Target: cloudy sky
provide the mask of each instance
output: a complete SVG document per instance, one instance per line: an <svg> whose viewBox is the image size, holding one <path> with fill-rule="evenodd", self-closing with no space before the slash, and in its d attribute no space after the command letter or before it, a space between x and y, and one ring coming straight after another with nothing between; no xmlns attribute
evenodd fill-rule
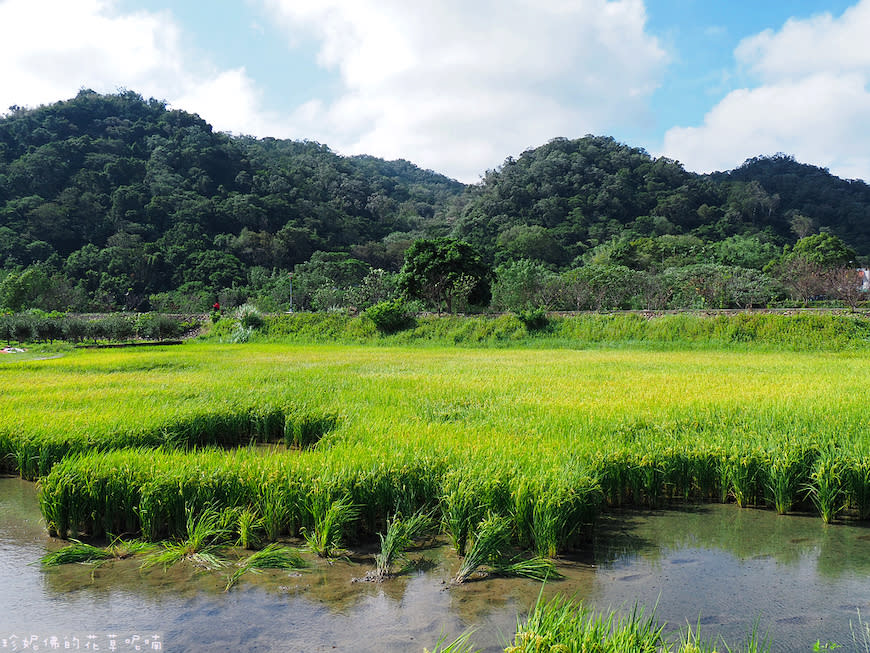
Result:
<svg viewBox="0 0 870 653"><path fill-rule="evenodd" d="M701 172L734 168L750 156L785 152L847 178L870 179L870 0L440 0L420 3L391 0L0 0L0 107L35 106L74 96L81 87L109 93L123 88L168 101L170 106L198 113L220 130L241 134L317 140L344 154L366 153L388 158L402 158L467 182L476 182L484 171L556 136L611 135L623 142L681 161L688 169Z"/></svg>

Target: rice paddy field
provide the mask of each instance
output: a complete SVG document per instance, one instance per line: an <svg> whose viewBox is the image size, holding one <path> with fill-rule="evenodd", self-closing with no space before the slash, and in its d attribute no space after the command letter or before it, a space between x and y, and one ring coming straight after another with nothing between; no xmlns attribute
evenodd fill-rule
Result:
<svg viewBox="0 0 870 653"><path fill-rule="evenodd" d="M353 506L337 525L336 548L381 540L397 515L428 514L462 556L471 557L486 525L497 522L500 534L523 559L543 560L568 553L589 540L599 514L620 507L662 508L671 504L725 502L818 516L819 524L841 521L860 523L870 516L870 444L866 389L870 387L870 349L860 347L798 351L742 347L548 349L544 348L460 348L443 346L246 343L242 345L193 342L177 347L75 351L47 360L0 361L0 460L4 471L39 481L39 504L50 532L63 538L90 538L122 534L151 541L185 537L196 515L223 515L222 525L239 536L255 522L263 543L318 534L333 507ZM510 650L537 650L518 638Z"/></svg>

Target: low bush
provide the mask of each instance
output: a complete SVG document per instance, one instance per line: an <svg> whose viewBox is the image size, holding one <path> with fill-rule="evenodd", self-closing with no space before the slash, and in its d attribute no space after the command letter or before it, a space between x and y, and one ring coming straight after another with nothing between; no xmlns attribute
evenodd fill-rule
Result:
<svg viewBox="0 0 870 653"><path fill-rule="evenodd" d="M363 315L374 323L379 332L389 334L397 332L411 327L414 323L413 317L410 314L404 302L400 299L379 302L364 311Z"/></svg>

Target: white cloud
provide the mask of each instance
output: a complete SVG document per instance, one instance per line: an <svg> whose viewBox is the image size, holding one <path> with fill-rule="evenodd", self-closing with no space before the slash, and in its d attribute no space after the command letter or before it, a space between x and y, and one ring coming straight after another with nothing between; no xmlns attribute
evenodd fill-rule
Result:
<svg viewBox="0 0 870 653"><path fill-rule="evenodd" d="M866 74L870 69L870 50L867 46L867 40L870 33L870 2L863 0L843 13L838 19L828 13L801 20L789 19L778 33L768 29L757 35L744 39L735 50L736 60L754 72L762 82L775 82L780 80L800 78L821 73L841 73L860 72Z"/></svg>
<svg viewBox="0 0 870 653"><path fill-rule="evenodd" d="M290 119L295 131L349 153L365 152L389 158L402 157L468 181L475 181L485 169L499 165L504 158L558 136L577 136L645 118L647 100L657 85L668 57L656 39L645 32L645 12L642 0L489 0L471 3L457 0L409 4L403 0L261 0L287 28L289 42L297 42L304 35L319 39L318 63L339 73L342 87L336 99L316 98L298 109Z"/></svg>
<svg viewBox="0 0 870 653"><path fill-rule="evenodd" d="M3 82L0 86L0 111L12 105L35 106L74 96L83 87L102 92L114 92L120 88L126 88L170 102L173 106L198 113L219 129L247 132L259 131L267 119L258 109L259 95L243 69L224 71L218 70L184 47L184 37L169 12L140 12L121 14L112 0L1 0L0 5L0 58Z"/></svg>
<svg viewBox="0 0 870 653"><path fill-rule="evenodd" d="M392 158L400 157L470 182L511 155L555 137L607 132L617 125L648 118L647 102L667 64L667 55L657 40L646 32L644 0L482 0L471 3L453 0L408 5L404 0L260 0L287 34L288 45L317 42L319 64L339 77L332 97L316 97L281 114L264 110L261 90L243 67L221 70L188 46L186 37L170 12L121 12L117 0L0 0L0 57L3 83L0 87L0 111L11 105L34 106L74 96L81 87L109 93L123 87L167 101L173 106L198 113L218 129L253 135L317 139L344 153L367 153Z"/></svg>
<svg viewBox="0 0 870 653"><path fill-rule="evenodd" d="M664 135L663 154L683 161L689 168L705 172L733 168L749 157L783 152L795 155L798 160L826 167L842 177L870 179L870 133L866 126L870 110L870 50L867 46L867 36L870 32L870 0L862 0L839 17L824 14L803 20L791 19L778 31L767 30L743 40L735 50L735 57L740 66L757 80L758 86L731 91L705 117L701 127L674 127Z"/></svg>

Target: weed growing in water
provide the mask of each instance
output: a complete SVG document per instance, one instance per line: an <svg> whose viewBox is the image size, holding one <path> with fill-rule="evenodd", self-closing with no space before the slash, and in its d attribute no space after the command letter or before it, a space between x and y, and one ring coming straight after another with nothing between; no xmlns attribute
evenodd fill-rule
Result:
<svg viewBox="0 0 870 653"><path fill-rule="evenodd" d="M494 564L503 557L510 541L510 526L507 520L490 512L479 524L471 539L471 544L455 577L452 582L459 584L465 581L482 566Z"/></svg>
<svg viewBox="0 0 870 653"><path fill-rule="evenodd" d="M238 537L235 543L245 549L251 549L256 548L260 541L259 533L263 527L263 521L253 509L248 508L239 512L236 522Z"/></svg>
<svg viewBox="0 0 870 653"><path fill-rule="evenodd" d="M181 561L188 561L206 569L216 569L225 566L225 562L218 558L219 544L220 540L226 537L228 531L220 527L222 517L220 513L212 508L206 508L197 517L193 511L188 511L186 530L188 536L183 540L162 543L163 550L150 555L143 564L143 569L156 565L162 565L165 569Z"/></svg>
<svg viewBox="0 0 870 653"><path fill-rule="evenodd" d="M40 560L42 567L49 567L75 563L85 563L108 560L113 557L110 551L101 547L94 546L80 541L71 537L72 544L42 557Z"/></svg>
<svg viewBox="0 0 870 653"><path fill-rule="evenodd" d="M236 584L243 575L248 572L257 573L263 569L299 569L307 566L299 552L290 547L283 546L277 543L272 543L263 549L252 554L238 563L236 570L229 576L224 591L227 591Z"/></svg>
<svg viewBox="0 0 870 653"><path fill-rule="evenodd" d="M424 653L478 653L479 649L475 649L473 645L469 643L471 632L467 632L448 643L446 636L441 636L436 643L434 648L431 651L424 647Z"/></svg>
<svg viewBox="0 0 870 653"><path fill-rule="evenodd" d="M337 557L340 553L344 531L359 515L359 508L351 502L350 496L346 496L331 502L326 494L319 495L309 495L307 509L313 521L313 527L310 531L303 526L301 532L311 550L319 556L325 558Z"/></svg>
<svg viewBox="0 0 870 653"><path fill-rule="evenodd" d="M847 466L845 470L845 479L848 490L849 498L851 505L856 509L858 518L864 520L870 518L870 458L866 457L859 458L861 459L851 461Z"/></svg>
<svg viewBox="0 0 870 653"><path fill-rule="evenodd" d="M73 544L43 556L40 560L42 567L49 567L73 563L92 563L101 564L108 561L124 559L153 550L156 546L138 539L124 540L119 537L114 537L107 547L99 547L88 544L76 539L71 539Z"/></svg>
<svg viewBox="0 0 870 653"><path fill-rule="evenodd" d="M276 484L266 486L261 495L259 502L262 526L265 531L266 537L271 541L276 541L280 534L286 530L290 516L290 507L287 493L284 488Z"/></svg>
<svg viewBox="0 0 870 653"><path fill-rule="evenodd" d="M833 522L845 506L845 494L843 481L844 471L844 465L838 453L830 446L821 451L819 456L814 465L810 477L810 483L807 489L807 493L818 510L823 522L827 524Z"/></svg>
<svg viewBox="0 0 870 653"><path fill-rule="evenodd" d="M596 614L581 603L576 603L562 596L546 601L539 595L538 601L524 621L518 621L516 634L513 643L505 648L505 653L536 653L540 651L594 651L602 653L623 653L628 650L637 653L657 653L668 650L662 636L663 626L657 626L653 616L645 617L642 610L636 608L628 617L620 617L611 612L607 615Z"/></svg>
<svg viewBox="0 0 870 653"><path fill-rule="evenodd" d="M468 580L473 574L481 572L507 576L520 576L542 581L548 578L559 576L552 561L538 557L527 559L517 558L509 560L506 556L510 546L510 523L506 518L489 513L479 524L472 536L468 552L452 582L457 585Z"/></svg>
<svg viewBox="0 0 870 653"><path fill-rule="evenodd" d="M464 556L469 535L474 524L479 520L484 509L479 500L469 480L459 478L454 475L447 479L441 496L442 518L443 525L448 534L455 549L460 556Z"/></svg>
<svg viewBox="0 0 870 653"><path fill-rule="evenodd" d="M404 519L397 515L387 523L386 534L379 534L382 550L375 556L376 568L373 576L374 580L381 581L392 575L394 566L399 562L406 561L406 551L413 543L417 539L433 528L434 524L430 514L419 511Z"/></svg>
<svg viewBox="0 0 870 653"><path fill-rule="evenodd" d="M798 498L801 487L806 487L808 479L807 475L809 464L807 458L807 453L790 451L774 456L767 470L768 480L767 488L773 499L775 509L778 514L783 515L791 511L793 505Z"/></svg>

